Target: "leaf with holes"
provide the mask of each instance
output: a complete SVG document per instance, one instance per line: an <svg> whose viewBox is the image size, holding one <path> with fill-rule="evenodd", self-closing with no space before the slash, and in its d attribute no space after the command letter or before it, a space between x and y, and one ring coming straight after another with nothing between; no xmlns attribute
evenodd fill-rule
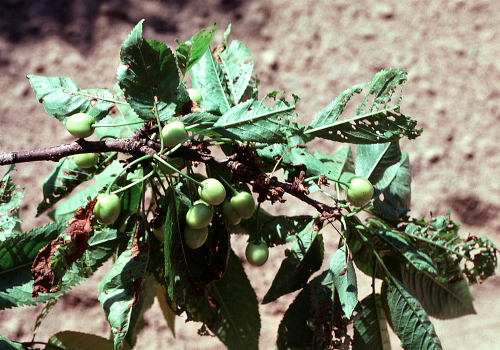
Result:
<svg viewBox="0 0 500 350"><path fill-rule="evenodd" d="M148 121L154 119L156 109L161 120L167 120L174 114L177 104L177 94L179 79L175 57L170 49L163 43L152 40L145 40L142 35L142 27L143 21L140 21L125 40L121 48L120 55L121 63L117 71L120 87L124 92L127 101L141 119Z"/></svg>
<svg viewBox="0 0 500 350"><path fill-rule="evenodd" d="M212 28L208 28L203 30L199 32L195 35L189 40L183 43L179 43L177 40L178 47L176 48L177 56L177 63L181 72L183 76L197 63L209 48L216 30L217 28L216 23Z"/></svg>
<svg viewBox="0 0 500 350"><path fill-rule="evenodd" d="M77 113L86 113L92 116L96 122L102 119L108 114L110 109L116 102L112 93L107 89L88 89L84 90L80 89L78 85L70 79L65 77L48 77L28 75L29 81L38 101L41 102L46 112L60 121L65 123L68 117Z"/></svg>
<svg viewBox="0 0 500 350"><path fill-rule="evenodd" d="M21 220L19 217L19 210L21 201L24 196L24 191L18 191L19 186L15 185L10 175L16 166L11 165L6 173L0 182L0 243L15 233L16 234L21 233L20 223L21 225Z"/></svg>
<svg viewBox="0 0 500 350"><path fill-rule="evenodd" d="M398 85L403 85L406 80L406 72L401 70L386 70L376 74L370 84L369 93L364 96L363 102L359 105L355 116L339 119L345 107L354 94L361 93L366 84L355 85L343 92L317 115L304 133L309 137L319 137L334 141L350 143L365 144L392 142L402 137L413 139L420 135L421 131L415 128L417 122L399 112L400 96L397 105L390 107L389 103ZM369 104L368 98L373 98L373 102L368 111L364 111L363 107Z"/></svg>

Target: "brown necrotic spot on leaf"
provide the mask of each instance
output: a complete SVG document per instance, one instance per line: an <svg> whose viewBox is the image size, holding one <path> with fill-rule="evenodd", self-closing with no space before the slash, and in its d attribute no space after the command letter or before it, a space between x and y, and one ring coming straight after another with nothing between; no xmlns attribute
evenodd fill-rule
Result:
<svg viewBox="0 0 500 350"><path fill-rule="evenodd" d="M98 100L94 98L90 101L90 106L94 107L98 102Z"/></svg>
<svg viewBox="0 0 500 350"><path fill-rule="evenodd" d="M92 225L96 220L92 216L94 207L97 199L95 198L88 202L85 207L79 207L75 213L74 217L70 219L63 235L58 237L50 242L40 250L35 258L31 269L34 282L32 289L32 297L37 298L39 293L53 293L59 290L58 285L59 281L64 275L66 271L54 271L52 268L52 260L56 252L60 246L65 245L64 249L67 266L70 266L72 263L81 258L88 247L87 241L91 237ZM65 241L65 237L70 239Z"/></svg>

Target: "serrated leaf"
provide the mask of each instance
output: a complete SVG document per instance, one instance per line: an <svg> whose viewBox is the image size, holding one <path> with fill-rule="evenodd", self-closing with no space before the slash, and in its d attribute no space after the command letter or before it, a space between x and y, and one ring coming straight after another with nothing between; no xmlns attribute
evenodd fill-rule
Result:
<svg viewBox="0 0 500 350"><path fill-rule="evenodd" d="M92 334L83 333L74 331L64 331L55 334L48 340L48 344L46 345L45 350L93 350L97 349L102 350L113 350L113 344L111 340Z"/></svg>
<svg viewBox="0 0 500 350"><path fill-rule="evenodd" d="M337 294L332 298L333 293L332 284L328 282L328 269L306 284L289 307L284 316L278 328L278 337L276 343L276 349L280 350L289 349L303 349L320 350L333 348L338 349L347 349L351 338L346 334L348 321L344 316L339 303ZM333 333L337 335L335 340L333 337Z"/></svg>
<svg viewBox="0 0 500 350"><path fill-rule="evenodd" d="M440 341L435 332L435 330L426 313L420 304L401 282L396 279L388 281L387 297L387 301L390 311L395 333L397 334L401 341L401 346L406 350L417 350L426 349L430 350L439 349L443 349Z"/></svg>
<svg viewBox="0 0 500 350"><path fill-rule="evenodd" d="M383 178L374 186L376 199L373 204L375 210L382 218L393 221L397 221L405 215L410 208L411 200L411 179L409 158L407 153L403 153L400 161L385 170ZM380 198L379 193L383 193L383 202Z"/></svg>
<svg viewBox="0 0 500 350"><path fill-rule="evenodd" d="M74 286L82 282L88 277L108 259L121 238L117 236L115 230L98 231L88 240L89 246L85 259L88 268L79 267L74 264L63 277L62 284L59 292L47 294L40 294L36 299L32 297L32 290L33 284L31 268L34 259L42 247L52 240L63 234L67 224L66 222L56 222L16 236L7 241L0 244L0 276L2 276L2 283L0 287L0 309L10 308L15 306L40 304L61 296Z"/></svg>
<svg viewBox="0 0 500 350"><path fill-rule="evenodd" d="M328 171L320 159L310 154L308 149L300 147L301 148L294 147L287 144L275 143L268 146L257 150L258 156L263 157L275 162L279 159L281 159L280 166L288 170L292 170L299 167L305 171L306 171L308 176L323 175Z"/></svg>
<svg viewBox="0 0 500 350"><path fill-rule="evenodd" d="M369 294L361 301L358 307L360 316L354 322L354 334L352 346L354 350L364 350L368 349L373 350L390 350L391 348L390 339L388 331L386 317L382 306L380 294Z"/></svg>
<svg viewBox="0 0 500 350"><path fill-rule="evenodd" d="M134 348L136 344L138 334L143 330L146 325L144 318L144 313L151 308L153 304L157 285L157 281L152 274L148 274L141 282L141 286L137 295L134 300L127 333L120 347L120 350L130 350Z"/></svg>
<svg viewBox="0 0 500 350"><path fill-rule="evenodd" d="M108 273L98 285L98 291L101 293L99 299L111 326L111 330L113 335L115 350L123 342L131 325L130 320L131 320L133 307L138 297L141 287L143 287L143 280L147 278L147 267L149 260L149 248L144 238L142 229L136 226L133 240L131 244L117 259ZM127 276L126 280L122 276Z"/></svg>
<svg viewBox="0 0 500 350"><path fill-rule="evenodd" d="M310 229L311 225L314 221L314 217L306 215L294 216L287 216L283 215L277 216L270 215L262 210L259 212L258 221L259 227L258 231L259 239L263 240L269 248L278 245L285 244L291 240L293 241L297 235L300 235L301 233ZM257 217L255 215L250 218L241 222L241 226L249 236L249 241L255 240L256 233Z"/></svg>
<svg viewBox="0 0 500 350"><path fill-rule="evenodd" d="M120 53L121 63L117 71L120 87L124 92L127 101L141 119L148 121L155 117L154 109L157 109L160 120L166 120L175 113L177 102L177 90L180 83L175 58L171 50L163 43L152 40L145 40L142 35L142 28L143 20L141 20L123 42Z"/></svg>
<svg viewBox="0 0 500 350"><path fill-rule="evenodd" d="M400 96L395 106L388 106L398 85L403 85L406 80L406 72L402 70L389 69L376 74L371 82L369 91L364 97L363 102L358 105L356 116L339 119L345 107L353 95L361 93L366 84L358 84L344 91L331 103L316 116L305 132L308 137L319 137L334 141L361 144L368 144L390 142L396 141L403 136L413 139L420 135L421 131L414 128L417 122L399 112ZM369 104L369 97L374 100L366 112L363 108Z"/></svg>
<svg viewBox="0 0 500 350"><path fill-rule="evenodd" d="M287 143L288 138L301 132L299 125L284 117L289 116L295 109L295 102L289 103L283 99L277 99L275 108L265 108L260 101L249 99L226 111L212 127L223 136L244 142L279 143Z"/></svg>
<svg viewBox="0 0 500 350"><path fill-rule="evenodd" d="M343 172L354 172L354 162L352 156L352 152L350 147L346 147L339 150L331 156L326 155L319 152L314 152L314 157L320 161L323 165L324 171L320 174L326 176L330 179L339 180Z"/></svg>
<svg viewBox="0 0 500 350"><path fill-rule="evenodd" d="M60 297L58 297L48 301L38 315L35 324L34 330L33 331L32 340L33 342L35 338L42 323L47 316L60 299Z"/></svg>
<svg viewBox="0 0 500 350"><path fill-rule="evenodd" d="M202 96L200 103L201 108L211 113L221 115L227 112L232 106L230 101L230 97L228 93L227 78L210 50L207 50L202 57L193 67L191 71L192 87L199 91Z"/></svg>
<svg viewBox="0 0 500 350"><path fill-rule="evenodd" d="M270 288L264 297L262 303L265 304L273 301L281 296L299 289L304 285L312 274L320 268L323 260L324 247L322 235L317 232L312 230L313 222L308 225L308 229L301 232L298 236L288 255L283 261L274 279Z"/></svg>
<svg viewBox="0 0 500 350"><path fill-rule="evenodd" d="M244 43L234 39L228 47L222 52L219 55L221 59L221 64L227 77L228 85L232 102L234 105L238 104L240 100L251 80L253 69L253 62L246 62L251 55L250 51Z"/></svg>
<svg viewBox="0 0 500 350"><path fill-rule="evenodd" d="M409 263L419 271L427 271L430 273L437 273L437 270L431 258L426 254L418 249L413 245L402 237L397 233L390 230L382 229L381 229L367 231L366 235L373 235L384 244L384 249L391 250L393 254L400 255ZM372 220L370 226L373 227L378 228L376 220Z"/></svg>
<svg viewBox="0 0 500 350"><path fill-rule="evenodd" d="M10 175L15 168L12 164L0 182L0 243L12 235L21 232L20 226L21 220L19 217L19 210L21 201L24 196L24 190L18 191L20 186L15 185Z"/></svg>
<svg viewBox="0 0 500 350"><path fill-rule="evenodd" d="M389 142L389 143L366 145L358 145L356 152L356 164L355 168L356 175L366 178L374 185L378 183L382 179L387 168L401 161L401 151L399 146L399 142Z"/></svg>
<svg viewBox="0 0 500 350"><path fill-rule="evenodd" d="M431 316L440 319L450 319L476 313L472 303L473 298L470 293L467 283L465 279L450 282L446 284L439 281L437 277L426 272L418 272L413 266L408 270L402 268L402 276L403 282L408 289L420 303L426 312Z"/></svg>
<svg viewBox="0 0 500 350"><path fill-rule="evenodd" d="M38 101L41 102L46 112L51 116L56 118L61 122L66 123L67 118L72 115L78 113L86 113L92 116L97 122L105 117L115 102L113 94L107 89L88 89L84 90L80 89L78 85L70 79L65 77L48 77L28 75L29 81Z"/></svg>
<svg viewBox="0 0 500 350"><path fill-rule="evenodd" d="M182 44L178 42L178 47L176 48L177 56L177 63L181 72L183 76L197 63L209 48L216 30L217 28L216 23L212 28L208 28L201 31L196 34L189 40L183 43Z"/></svg>
<svg viewBox="0 0 500 350"><path fill-rule="evenodd" d="M340 247L332 257L329 268L329 275L339 295L342 308L347 318L350 318L358 302L358 295L357 280L353 262L347 254L346 253L345 246Z"/></svg>
<svg viewBox="0 0 500 350"><path fill-rule="evenodd" d="M276 350L308 349L314 336L312 329L308 327L307 322L310 316L310 306L311 294L309 285L306 285L296 297L286 311L279 325L276 346Z"/></svg>
<svg viewBox="0 0 500 350"><path fill-rule="evenodd" d="M201 321L231 350L245 350L258 349L258 345L261 325L257 297L247 277L239 259L231 249L226 273L218 280L207 285L203 295L190 295L187 308L189 320Z"/></svg>

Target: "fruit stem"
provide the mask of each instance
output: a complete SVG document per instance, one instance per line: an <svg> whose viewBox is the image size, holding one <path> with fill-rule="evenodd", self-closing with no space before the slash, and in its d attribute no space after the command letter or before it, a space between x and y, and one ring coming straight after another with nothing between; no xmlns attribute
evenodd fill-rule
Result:
<svg viewBox="0 0 500 350"><path fill-rule="evenodd" d="M157 155L153 155L152 157L160 162L165 165L173 169L178 172L178 174L186 178L199 186L203 187L206 186L202 184L198 181L183 173L166 162L158 156Z"/></svg>
<svg viewBox="0 0 500 350"><path fill-rule="evenodd" d="M127 123L115 124L108 124L102 125L104 124L95 124L95 123L90 126L96 128L99 127L110 127L125 126L139 124L143 124L146 122L142 121L138 121L134 122Z"/></svg>
<svg viewBox="0 0 500 350"><path fill-rule="evenodd" d="M110 194L112 186L116 181L127 169L140 162L142 162L142 161L153 157L153 155L146 155L144 156L139 158L135 160L122 169L113 179L109 185L105 193L108 194Z"/></svg>
<svg viewBox="0 0 500 350"><path fill-rule="evenodd" d="M144 180L148 179L150 177L154 174L154 170L149 173L136 181L133 182L119 189L112 192L110 193L113 194L117 194L126 190L134 186L139 183L140 183Z"/></svg>
<svg viewBox="0 0 500 350"><path fill-rule="evenodd" d="M333 178L325 175L328 179L328 180L333 181L337 183L341 184L349 188L350 188L350 184ZM314 181L319 179L319 176L314 176L303 180L303 183Z"/></svg>
<svg viewBox="0 0 500 350"><path fill-rule="evenodd" d="M260 208L261 202L258 202L257 208L256 221L256 230L255 239L255 243L258 244L260 243L259 234L259 220Z"/></svg>
<svg viewBox="0 0 500 350"><path fill-rule="evenodd" d="M216 174L217 172L217 177L228 187L230 188L234 196L238 195L240 193L232 187L226 180L226 179L223 178L218 171L219 170L215 170Z"/></svg>

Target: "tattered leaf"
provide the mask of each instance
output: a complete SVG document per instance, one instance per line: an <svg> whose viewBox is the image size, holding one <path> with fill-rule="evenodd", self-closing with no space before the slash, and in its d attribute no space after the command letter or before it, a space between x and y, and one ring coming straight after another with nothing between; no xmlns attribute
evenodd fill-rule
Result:
<svg viewBox="0 0 500 350"><path fill-rule="evenodd" d="M350 318L358 302L358 294L356 273L354 267L354 265L348 254L346 254L345 245L340 247L332 257L329 268L329 277L334 285L339 295L342 308L347 318Z"/></svg>
<svg viewBox="0 0 500 350"><path fill-rule="evenodd" d="M144 281L147 277L147 267L149 260L149 248L144 236L144 232L137 223L132 243L116 260L111 269L98 286L98 291L101 293L99 299L106 315L110 323L113 336L115 349L123 342L130 328L133 308L138 299L140 291ZM122 276L127 276L126 280Z"/></svg>
<svg viewBox="0 0 500 350"><path fill-rule="evenodd" d="M18 191L20 186L15 185L10 175L13 170L16 167L12 164L0 182L0 244L11 236L21 232L20 226L21 220L19 217L19 210L21 201L24 196L24 190Z"/></svg>
<svg viewBox="0 0 500 350"><path fill-rule="evenodd" d="M209 48L217 27L215 23L213 27L202 30L196 34L189 40L183 43L179 43L177 40L178 46L176 49L177 55L177 64L183 76L198 62Z"/></svg>
<svg viewBox="0 0 500 350"><path fill-rule="evenodd" d="M86 113L92 116L97 123L106 116L115 102L113 94L108 89L88 89L84 90L80 89L78 85L70 79L65 77L48 77L28 75L29 81L38 101L41 102L46 112L60 121L66 123L68 117L77 113Z"/></svg>

